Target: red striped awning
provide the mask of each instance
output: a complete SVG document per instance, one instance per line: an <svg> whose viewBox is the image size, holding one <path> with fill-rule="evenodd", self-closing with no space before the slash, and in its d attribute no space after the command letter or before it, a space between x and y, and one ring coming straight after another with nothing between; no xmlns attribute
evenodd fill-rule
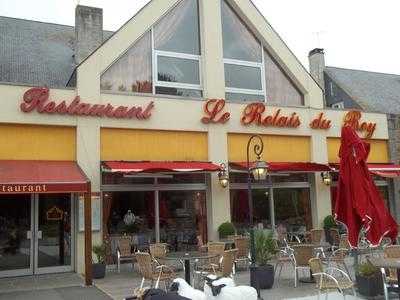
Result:
<svg viewBox="0 0 400 300"><path fill-rule="evenodd" d="M392 164L367 164L369 171L373 174L382 177L389 178L393 178L400 177L400 165ZM334 171L339 171L339 164L331 164L331 168L332 167Z"/></svg>
<svg viewBox="0 0 400 300"><path fill-rule="evenodd" d="M271 172L318 172L331 171L331 169L328 165L324 164L305 162L267 162L268 166L268 170ZM233 169L243 170L247 169L247 162L231 162L229 166ZM253 161L250 166L254 165Z"/></svg>
<svg viewBox="0 0 400 300"><path fill-rule="evenodd" d="M103 171L108 172L133 173L148 173L171 172L211 172L218 171L222 168L217 165L210 162L179 162L157 161L142 161L138 162L118 161L107 161L102 163Z"/></svg>
<svg viewBox="0 0 400 300"><path fill-rule="evenodd" d="M70 161L29 161L23 160L19 161L13 160L0 160L0 194L31 193L35 193L84 192L88 192L89 181L76 162Z"/></svg>

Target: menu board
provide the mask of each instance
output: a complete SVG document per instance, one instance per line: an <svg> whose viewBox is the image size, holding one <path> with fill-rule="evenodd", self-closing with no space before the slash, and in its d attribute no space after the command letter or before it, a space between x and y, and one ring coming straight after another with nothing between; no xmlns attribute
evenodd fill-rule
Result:
<svg viewBox="0 0 400 300"><path fill-rule="evenodd" d="M92 216L92 231L100 231L101 227L100 228L101 221L100 223L101 217L101 212L100 207L101 209L100 201L100 197L98 196L92 196L91 200ZM79 231L84 231L84 197L80 195L79 200Z"/></svg>

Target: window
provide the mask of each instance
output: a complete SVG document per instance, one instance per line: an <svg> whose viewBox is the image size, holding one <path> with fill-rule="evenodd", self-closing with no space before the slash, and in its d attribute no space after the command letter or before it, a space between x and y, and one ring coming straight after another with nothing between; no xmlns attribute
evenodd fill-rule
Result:
<svg viewBox="0 0 400 300"><path fill-rule="evenodd" d="M303 96L289 78L271 56L264 48L260 41L256 38L226 2L227 1L221 0L222 20L223 42L223 50L225 74L226 99L235 101L261 101L274 104L285 105L304 105Z"/></svg>
<svg viewBox="0 0 400 300"><path fill-rule="evenodd" d="M223 43L223 48L225 75L226 98L230 100L248 101L265 100L265 92L263 58L263 53L261 44L246 27L227 3L222 0L222 21Z"/></svg>
<svg viewBox="0 0 400 300"><path fill-rule="evenodd" d="M101 90L112 91L147 93L152 93L152 63L151 40L151 35L149 31L142 37L123 55L110 67L106 71L101 77Z"/></svg>
<svg viewBox="0 0 400 300"><path fill-rule="evenodd" d="M131 92L162 94L197 98L202 97L202 89L200 67L200 48L198 6L197 0L182 0L160 20L116 62L101 76L101 89L110 91Z"/></svg>
<svg viewBox="0 0 400 300"><path fill-rule="evenodd" d="M279 105L289 106L290 105L294 105L299 106L304 105L303 96L287 76L277 64L267 51L264 50L264 57L266 88L266 94L267 102Z"/></svg>
<svg viewBox="0 0 400 300"><path fill-rule="evenodd" d="M332 108L340 109L344 109L344 102L342 101L343 102L339 102L332 104Z"/></svg>

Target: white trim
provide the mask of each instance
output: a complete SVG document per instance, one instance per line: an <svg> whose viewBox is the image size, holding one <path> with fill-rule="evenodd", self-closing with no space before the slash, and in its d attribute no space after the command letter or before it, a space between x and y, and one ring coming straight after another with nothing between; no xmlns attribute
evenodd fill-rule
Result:
<svg viewBox="0 0 400 300"><path fill-rule="evenodd" d="M158 80L158 77L156 76L158 72L157 69L157 64L155 52L154 45L154 31L153 26L150 30L151 36L151 43L152 61L152 95L155 95L155 84L157 78Z"/></svg>
<svg viewBox="0 0 400 300"><path fill-rule="evenodd" d="M231 93L237 93L253 95L260 95L265 97L265 94L263 90L258 90L246 89L230 87L227 87L225 88L226 92Z"/></svg>
<svg viewBox="0 0 400 300"><path fill-rule="evenodd" d="M267 102L267 96L266 79L265 61L264 52L265 52L263 47L261 44L262 61L261 74L261 78L262 88L264 92L264 100L266 104Z"/></svg>
<svg viewBox="0 0 400 300"><path fill-rule="evenodd" d="M189 54L185 53L175 52L160 50L153 49L157 57L158 56L168 57L175 58L179 58L191 60L195 60L199 61L201 57L200 55Z"/></svg>
<svg viewBox="0 0 400 300"><path fill-rule="evenodd" d="M224 64L229 64L233 65L246 66L250 67L261 68L263 64L262 62L257 62L245 61L234 59L230 59L224 58L223 60Z"/></svg>
<svg viewBox="0 0 400 300"><path fill-rule="evenodd" d="M175 82L159 81L155 81L155 86L164 87L180 88L185 89L200 90L201 92L202 88L201 85L192 84Z"/></svg>

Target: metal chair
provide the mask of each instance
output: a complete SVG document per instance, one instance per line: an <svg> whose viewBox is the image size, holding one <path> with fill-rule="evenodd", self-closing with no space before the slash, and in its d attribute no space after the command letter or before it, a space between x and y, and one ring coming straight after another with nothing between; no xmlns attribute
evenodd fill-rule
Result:
<svg viewBox="0 0 400 300"><path fill-rule="evenodd" d="M135 256L139 266L139 271L142 277L140 288L143 288L146 279L151 281L150 289L152 288L155 280L156 283L154 287L158 288L160 280L164 282L165 288L167 291L167 284L175 278L175 274L172 269L165 265L154 264L152 258L150 254L146 252L136 252Z"/></svg>
<svg viewBox="0 0 400 300"><path fill-rule="evenodd" d="M282 269L285 264L288 264L293 265L293 261L292 257L293 253L293 249L289 247L288 242L287 244L286 239L284 239L284 245L283 247L279 247L279 242L278 240L274 240L275 245L276 249L280 249L276 255L276 259L277 261L275 267L275 275L277 271L279 266L280 266L280 268L278 274L278 281L280 278Z"/></svg>
<svg viewBox="0 0 400 300"><path fill-rule="evenodd" d="M131 245L131 241L130 237L122 237L118 239L117 252L117 269L119 274L120 272L121 262L124 261L131 261L132 265L132 269L134 269L135 255L130 251L132 250Z"/></svg>
<svg viewBox="0 0 400 300"><path fill-rule="evenodd" d="M321 291L325 291L326 300L328 297L328 292L331 290L336 290L340 292L345 299L344 290L351 289L354 296L356 295L354 288L354 284L350 277L343 271L339 269L330 267L324 270L321 259L317 258L313 258L309 260L309 264L312 274L317 282L318 294L319 298ZM341 276L340 278L335 276L335 272L340 274Z"/></svg>

